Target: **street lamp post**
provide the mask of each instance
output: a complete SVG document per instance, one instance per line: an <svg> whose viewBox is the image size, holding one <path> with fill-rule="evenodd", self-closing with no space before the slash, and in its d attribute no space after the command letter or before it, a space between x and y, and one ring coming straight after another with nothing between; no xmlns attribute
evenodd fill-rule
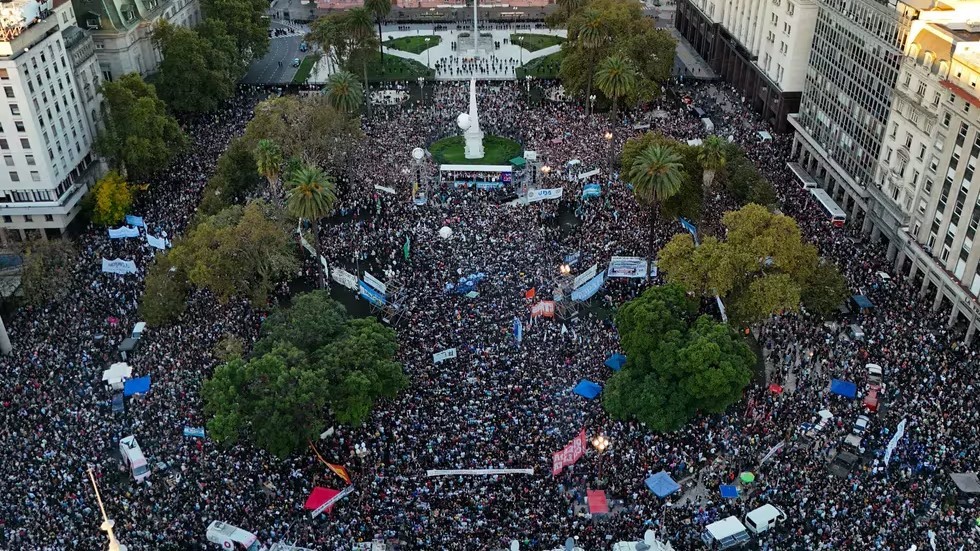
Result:
<svg viewBox="0 0 980 551"><path fill-rule="evenodd" d="M594 94L590 95L588 99L589 103L589 114L592 114L594 111L594 104L597 98L598 97Z"/></svg>
<svg viewBox="0 0 980 551"><path fill-rule="evenodd" d="M591 442L598 452L599 460L599 478L601 482L603 474L602 470L603 466L602 462L604 453L612 443L603 434L599 434L592 438Z"/></svg>
<svg viewBox="0 0 980 551"><path fill-rule="evenodd" d="M424 40L426 46L427 60L427 68L431 69L431 51L429 47L429 43L431 39L431 37L426 37Z"/></svg>
<svg viewBox="0 0 980 551"><path fill-rule="evenodd" d="M425 78L421 76L420 75L417 79L420 89L420 103L424 105L424 90Z"/></svg>
<svg viewBox="0 0 980 551"><path fill-rule="evenodd" d="M95 492L100 510L103 518L103 521L99 528L106 532L108 540L108 551L127 551L127 547L119 542L116 538L113 531L114 521L107 517L101 497L91 467L89 467L88 474Z"/></svg>
<svg viewBox="0 0 980 551"><path fill-rule="evenodd" d="M518 35L517 39L520 45L519 46L519 67L524 65L523 64L523 48L524 38L526 38L522 35Z"/></svg>
<svg viewBox="0 0 980 551"><path fill-rule="evenodd" d="M607 172L611 181L612 176L613 154L612 147L613 133L609 131L604 133L604 138L607 142L607 153L608 161Z"/></svg>

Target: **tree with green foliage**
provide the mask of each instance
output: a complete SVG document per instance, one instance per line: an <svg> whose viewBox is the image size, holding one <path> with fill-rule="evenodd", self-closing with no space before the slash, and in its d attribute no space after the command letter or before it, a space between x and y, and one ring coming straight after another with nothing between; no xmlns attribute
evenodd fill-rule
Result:
<svg viewBox="0 0 980 551"><path fill-rule="evenodd" d="M660 206L660 215L667 218L675 218L684 217L690 220L700 220L700 216L703 198L702 189L701 164L698 158L698 148L665 136L658 132L647 132L638 136L628 139L624 145L620 157L621 170L624 180L628 180L628 174L636 158L642 152L654 144L670 148L681 158L682 172L687 177L683 178L682 186L679 192L663 201Z"/></svg>
<svg viewBox="0 0 980 551"><path fill-rule="evenodd" d="M559 9L548 15L545 20L546 24L552 29L564 28L573 15L577 13L587 5L587 0L556 0Z"/></svg>
<svg viewBox="0 0 980 551"><path fill-rule="evenodd" d="M336 199L334 182L326 176L323 171L315 167L306 166L291 174L287 196L287 211L293 216L301 220L306 220L311 223L316 256L320 256L319 233L319 221L332 213ZM322 288L325 284L325 276L322 263L315 257L318 274L318 286Z"/></svg>
<svg viewBox="0 0 980 551"><path fill-rule="evenodd" d="M187 139L174 118L167 113L165 103L157 97L154 86L145 83L138 74L126 74L114 81L106 81L100 86L103 97L103 128L96 141L96 151L108 159L110 166L124 172L129 181L144 181L152 175L166 167L175 156L187 146Z"/></svg>
<svg viewBox="0 0 980 551"><path fill-rule="evenodd" d="M49 240L33 240L24 244L22 255L21 287L26 303L34 305L40 305L64 298L72 287L72 273L78 262L77 252L71 241L66 238Z"/></svg>
<svg viewBox="0 0 980 551"><path fill-rule="evenodd" d="M333 174L347 169L351 156L359 147L363 137L359 121L334 108L326 96L285 96L264 101L256 107L254 116L247 126L243 140L254 150L261 139L270 139L278 145L287 164L293 163L294 168L299 164L317 166ZM279 179L288 180L285 168Z"/></svg>
<svg viewBox="0 0 980 551"><path fill-rule="evenodd" d="M725 166L727 159L725 154L726 148L726 141L716 135L710 135L704 139L699 148L698 159L702 166L704 193L708 194L712 191L712 187L716 174Z"/></svg>
<svg viewBox="0 0 980 551"><path fill-rule="evenodd" d="M231 140L228 147L218 160L214 173L204 190L202 200L197 211L199 215L209 216L215 214L224 208L237 204L244 204L249 196L260 188L261 182L260 174L255 170L257 162L255 157L243 137L236 137Z"/></svg>
<svg viewBox="0 0 980 551"><path fill-rule="evenodd" d="M235 84L241 76L241 65L232 39L222 32L220 21L207 21L201 29L210 29L211 41L196 30L174 25L162 20L155 28L152 36L163 57L156 77L162 98L173 111L188 113L200 113L215 111L220 104L234 94Z"/></svg>
<svg viewBox="0 0 980 551"><path fill-rule="evenodd" d="M590 0L584 7L574 12L567 22L568 38L562 45L562 62L559 76L566 91L574 95L585 96L586 102L592 93L590 86L596 62L615 54L628 60L636 73L636 85L629 96L620 100L623 105L633 105L639 102L649 101L661 93L661 85L670 78L673 67L676 43L666 30L656 29L653 20L643 16L642 5L634 0Z"/></svg>
<svg viewBox="0 0 980 551"><path fill-rule="evenodd" d="M651 259L654 253L655 236L654 223L658 206L681 190L685 176L683 172L679 156L670 147L659 145L653 145L642 151L633 161L633 165L629 167L628 177L638 202L648 208L650 225L647 258Z"/></svg>
<svg viewBox="0 0 980 551"><path fill-rule="evenodd" d="M357 80L356 76L347 71L339 71L329 75L326 87L327 96L332 106L339 111L352 114L357 111L359 107L363 102L363 98L364 88Z"/></svg>
<svg viewBox="0 0 980 551"><path fill-rule="evenodd" d="M397 346L394 331L373 319L349 319L343 307L331 299L325 290L296 295L290 308L276 310L263 322L262 333L250 359L233 359L216 369L212 378L204 383L202 391L206 412L213 417L208 423L211 437L220 443L233 443L244 435L266 450L283 457L301 448L322 431L326 424L328 408L339 423L359 425L367 419L376 400L393 397L408 384L400 364L394 361Z"/></svg>
<svg viewBox="0 0 980 551"><path fill-rule="evenodd" d="M696 305L679 284L650 288L640 296L622 306L616 317L622 347L627 357L625 366L610 378L603 393L603 405L614 419L637 419L654 430L662 432L677 430L698 413L721 413L740 398L743 390L751 379L751 369L757 360L747 345L727 325L716 322L706 315L693 320Z"/></svg>
<svg viewBox="0 0 980 551"><path fill-rule="evenodd" d="M254 155L257 172L267 180L269 187L270 195L278 201L282 196L282 188L279 184L283 161L283 154L281 149L277 143L270 139L260 139L254 150Z"/></svg>
<svg viewBox="0 0 980 551"><path fill-rule="evenodd" d="M851 294L847 282L835 264L826 258L821 258L812 274L810 284L805 286L801 292L801 302L808 312L815 314L820 317L825 318L837 311L843 301Z"/></svg>
<svg viewBox="0 0 980 551"><path fill-rule="evenodd" d="M352 8L345 13L343 23L343 31L347 36L352 48L351 52L352 60L359 60L362 68L364 81L364 98L366 102L368 117L372 115L372 104L370 96L370 89L368 78L367 65L376 48L380 48L380 44L375 44L376 40L373 34L373 24L370 12L365 8Z"/></svg>
<svg viewBox="0 0 980 551"><path fill-rule="evenodd" d="M377 25L378 35L378 47L381 58L381 65L384 66L384 60L383 49L380 44L383 42L382 29L382 22L389 14L392 8L391 0L364 0L364 7L374 18Z"/></svg>
<svg viewBox="0 0 980 551"><path fill-rule="evenodd" d="M149 325L154 327L161 326L174 322L186 309L188 295L190 288L186 272L174 265L168 253L158 253L147 271L144 290L139 306L139 317Z"/></svg>
<svg viewBox="0 0 980 551"><path fill-rule="evenodd" d="M128 183L117 170L111 170L96 182L90 191L91 197L91 220L94 224L104 226L116 225L123 221L133 202L133 191Z"/></svg>
<svg viewBox="0 0 980 551"><path fill-rule="evenodd" d="M266 12L269 8L269 3L264 0L201 0L201 10L206 20L211 19L220 21L224 27L224 32L231 37L239 54L240 61L247 65L251 60L261 58L268 51L270 39L268 34L269 20L266 16Z"/></svg>
<svg viewBox="0 0 980 551"><path fill-rule="evenodd" d="M253 201L245 206L232 206L202 220L190 230L186 236L175 244L169 255L177 269L186 273L190 282L196 287L208 289L223 302L234 296L247 297L256 307L265 305L269 292L280 282L296 273L298 266L288 218L282 210L261 201Z"/></svg>
<svg viewBox="0 0 980 551"><path fill-rule="evenodd" d="M777 202L775 190L770 182L756 169L755 165L745 154L741 147L734 143L726 143L724 155L727 162L721 171L726 191L741 205L752 203L768 206L774 206Z"/></svg>
<svg viewBox="0 0 980 551"><path fill-rule="evenodd" d="M723 241L711 236L704 238L698 247L688 234L677 235L659 252L658 265L665 274L668 281L683 284L698 297L709 297L717 293L725 302L730 318L738 323L747 325L761 321L776 313L798 310L803 296L813 296L807 288L816 287L816 292L833 293L822 299L836 307L844 297L836 268L831 265L821 267L815 246L803 242L797 223L787 216L772 213L760 205L750 204L740 210L726 213L722 219L727 240ZM815 302L815 310L825 310L826 305Z"/></svg>
<svg viewBox="0 0 980 551"><path fill-rule="evenodd" d="M634 94L637 80L637 76L630 61L618 55L612 55L602 60L597 68L595 76L597 88L607 97L612 99L612 110L610 116L611 133L609 138L615 143L619 126L618 115L618 108L620 99L629 97ZM610 153L608 160L608 167L607 171L611 176L612 170L613 158Z"/></svg>

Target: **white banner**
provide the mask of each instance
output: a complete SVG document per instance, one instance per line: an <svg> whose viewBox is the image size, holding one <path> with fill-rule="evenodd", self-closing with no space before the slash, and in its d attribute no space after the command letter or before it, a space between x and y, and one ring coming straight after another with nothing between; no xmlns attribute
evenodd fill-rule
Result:
<svg viewBox="0 0 980 551"><path fill-rule="evenodd" d="M170 245L169 241L163 238L159 238L147 233L146 236L147 243L152 247L159 249L167 249Z"/></svg>
<svg viewBox="0 0 980 551"><path fill-rule="evenodd" d="M884 457L884 462L886 466L890 463L890 459L900 440L904 436L907 419L903 419L898 425L895 433L887 445Z"/></svg>
<svg viewBox="0 0 980 551"><path fill-rule="evenodd" d="M552 188L550 189L545 189L529 190L527 196L527 202L534 202L538 201L560 199L563 193L563 188Z"/></svg>
<svg viewBox="0 0 980 551"><path fill-rule="evenodd" d="M597 273L597 266L599 265L595 264L587 270L581 274L575 277L572 288L576 289L586 282L592 279Z"/></svg>
<svg viewBox="0 0 980 551"><path fill-rule="evenodd" d="M450 348L433 354L433 359L434 363L439 363L448 359L452 359L457 357L457 352L456 348Z"/></svg>
<svg viewBox="0 0 980 551"><path fill-rule="evenodd" d="M356 292L359 289L357 277L341 268L336 267L330 271L330 277L339 284Z"/></svg>
<svg viewBox="0 0 980 551"><path fill-rule="evenodd" d="M449 470L427 470L428 477L439 476L470 475L491 475L514 474L525 474L534 475L534 469L491 469L471 469Z"/></svg>
<svg viewBox="0 0 980 551"><path fill-rule="evenodd" d="M123 260L118 258L113 260L109 260L104 258L102 260L102 271L106 273L122 274L137 273L137 268L134 262L130 260Z"/></svg>
<svg viewBox="0 0 980 551"><path fill-rule="evenodd" d="M139 236L139 230L137 227L125 226L117 228L108 228L108 234L110 239L131 238Z"/></svg>
<svg viewBox="0 0 980 551"><path fill-rule="evenodd" d="M379 291L383 294L386 294L386 285L369 273L370 272L364 271L364 282Z"/></svg>
<svg viewBox="0 0 980 551"><path fill-rule="evenodd" d="M784 445L786 441L781 441L770 449L766 454L760 461L760 465L764 463L775 455Z"/></svg>
<svg viewBox="0 0 980 551"><path fill-rule="evenodd" d="M614 277L637 278L646 277L648 269L648 265L646 259L639 257L632 257L612 256L607 273L608 277Z"/></svg>
<svg viewBox="0 0 980 551"><path fill-rule="evenodd" d="M582 173L577 176L578 180L584 180L590 178L599 174L600 170L598 168Z"/></svg>
<svg viewBox="0 0 980 551"><path fill-rule="evenodd" d="M314 518L341 499L354 492L354 486L347 486L346 488L313 511L311 513L311 518Z"/></svg>
<svg viewBox="0 0 980 551"><path fill-rule="evenodd" d="M394 195L396 194L396 190L390 187L387 187L378 185L374 185L374 189L385 192L386 193Z"/></svg>

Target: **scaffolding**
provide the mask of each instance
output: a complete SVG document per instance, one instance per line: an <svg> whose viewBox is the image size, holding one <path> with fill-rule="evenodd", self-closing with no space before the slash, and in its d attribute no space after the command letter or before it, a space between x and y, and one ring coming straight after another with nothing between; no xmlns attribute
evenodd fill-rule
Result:
<svg viewBox="0 0 980 551"><path fill-rule="evenodd" d="M401 320L405 312L405 305L408 291L400 281L394 278L390 278L385 284L386 289L385 294L385 301L384 305L379 307L372 305L373 310L380 314L383 321L390 325L397 325Z"/></svg>

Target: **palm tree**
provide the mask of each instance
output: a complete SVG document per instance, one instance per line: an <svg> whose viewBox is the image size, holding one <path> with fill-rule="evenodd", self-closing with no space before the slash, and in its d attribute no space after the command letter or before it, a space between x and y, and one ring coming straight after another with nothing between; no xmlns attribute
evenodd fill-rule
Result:
<svg viewBox="0 0 980 551"><path fill-rule="evenodd" d="M571 18L571 16L583 7L587 2L587 0L557 0L557 5L565 11L565 21Z"/></svg>
<svg viewBox="0 0 980 551"><path fill-rule="evenodd" d="M281 149L273 140L267 139L262 139L258 143L253 153L255 157L258 173L267 179L271 196L278 203L281 199L282 193L279 184L279 178L283 162L283 157Z"/></svg>
<svg viewBox="0 0 980 551"><path fill-rule="evenodd" d="M637 80L637 74L630 61L617 53L603 60L599 65L596 72L596 85L603 94L613 102L611 116L611 129L608 166L608 174L612 177L612 144L616 143L616 130L618 126L618 106L620 98L624 98L632 95L636 92Z"/></svg>
<svg viewBox="0 0 980 551"><path fill-rule="evenodd" d="M378 30L379 50L381 54L381 63L384 64L383 49L381 45L383 41L381 23L387 17L391 10L391 0L364 0L364 8L369 12L374 15Z"/></svg>
<svg viewBox="0 0 980 551"><path fill-rule="evenodd" d="M654 221L657 206L678 193L683 185L683 177L681 158L674 149L663 145L652 145L638 154L629 170L628 175L638 202L649 208L650 227L648 249L648 260L653 258L654 240Z"/></svg>
<svg viewBox="0 0 980 551"><path fill-rule="evenodd" d="M720 137L716 135L712 135L705 138L700 147L698 154L698 161L702 164L703 176L704 192L706 196L711 192L712 185L718 170L723 169L727 161L725 148L727 143Z"/></svg>
<svg viewBox="0 0 980 551"><path fill-rule="evenodd" d="M334 182L319 168L306 165L292 173L289 183L286 206L289 213L301 220L305 219L311 223L314 242L315 258L318 274L318 286L322 288L325 282L322 264L319 257L320 253L318 228L320 220L332 213L336 199Z"/></svg>
<svg viewBox="0 0 980 551"><path fill-rule="evenodd" d="M608 39L609 34L606 25L602 12L593 8L589 8L583 14L584 22L579 30L578 39L582 46L588 51L590 56L589 67L589 77L586 98L587 108L590 108L593 83L595 76L595 56L597 51Z"/></svg>
<svg viewBox="0 0 980 551"><path fill-rule="evenodd" d="M370 88L368 82L367 63L373 49L373 21L370 13L366 8L360 7L348 10L345 16L345 31L350 38L357 46L362 62L364 82L364 97L366 101L369 117L371 114Z"/></svg>
<svg viewBox="0 0 980 551"><path fill-rule="evenodd" d="M340 71L332 74L328 79L326 87L327 97L331 105L337 110L348 113L352 113L356 111L363 101L363 87L357 80L355 75L347 71Z"/></svg>

